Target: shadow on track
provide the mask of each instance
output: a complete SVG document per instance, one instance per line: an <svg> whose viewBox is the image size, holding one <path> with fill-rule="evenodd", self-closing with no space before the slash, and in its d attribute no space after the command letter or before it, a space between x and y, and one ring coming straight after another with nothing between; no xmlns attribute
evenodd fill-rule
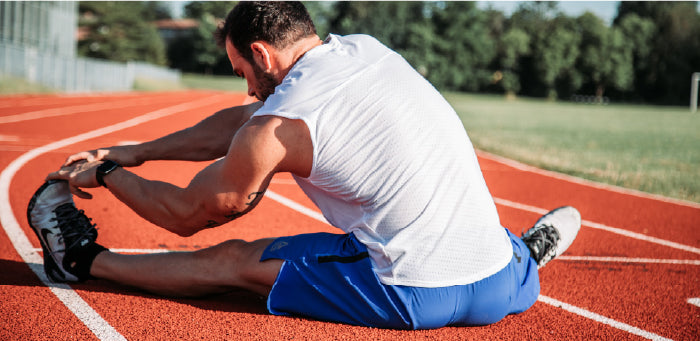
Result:
<svg viewBox="0 0 700 341"><path fill-rule="evenodd" d="M129 296L138 297L156 301L165 300L192 306L199 309L224 312L246 313L260 315L269 315L266 308L266 298L257 294L243 290L235 290L224 294L207 296L199 298L178 298L158 296L137 289L112 282L98 279L99 280L91 280L81 283L73 283L69 285L78 292L99 292L123 296L125 300ZM19 261L0 259L0 286L12 286L45 287L44 283L33 273L32 268L43 272L43 265L33 263L29 264Z"/></svg>

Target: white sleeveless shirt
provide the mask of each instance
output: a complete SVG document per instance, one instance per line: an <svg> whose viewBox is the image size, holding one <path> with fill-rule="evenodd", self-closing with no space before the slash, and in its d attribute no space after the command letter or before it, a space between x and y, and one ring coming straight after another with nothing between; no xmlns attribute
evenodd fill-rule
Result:
<svg viewBox="0 0 700 341"><path fill-rule="evenodd" d="M440 287L473 283L503 269L513 256L509 238L500 223L494 203L485 183L470 141L456 113L442 96L400 56L370 36L362 35L339 36L330 35L324 44L309 51L301 58L254 116L272 115L303 120L308 127L313 145L313 166L309 178L295 177L296 181L332 225L356 236L368 249L376 274L384 284L426 287Z"/></svg>

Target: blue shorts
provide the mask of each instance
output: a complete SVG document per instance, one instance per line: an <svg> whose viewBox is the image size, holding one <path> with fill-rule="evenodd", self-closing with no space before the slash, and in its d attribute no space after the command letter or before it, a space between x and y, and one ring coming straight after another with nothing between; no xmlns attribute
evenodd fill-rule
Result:
<svg viewBox="0 0 700 341"><path fill-rule="evenodd" d="M519 238L508 232L513 246L514 254L509 264L496 274L472 284L435 288L429 288L389 285L381 283L373 270L366 247L351 234L314 233L279 238L269 245L260 260L273 259L285 260L268 298L268 309L272 314L301 316L321 320L371 327L401 329L429 329L447 326L469 326L493 324L507 315L523 312L536 302L540 288L536 262L530 256L529 249Z"/></svg>

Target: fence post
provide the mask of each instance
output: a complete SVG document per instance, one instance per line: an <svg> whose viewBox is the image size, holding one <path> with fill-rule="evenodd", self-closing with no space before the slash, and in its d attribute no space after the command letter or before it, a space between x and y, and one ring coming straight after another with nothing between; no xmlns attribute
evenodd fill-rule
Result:
<svg viewBox="0 0 700 341"><path fill-rule="evenodd" d="M698 84L700 81L700 72L696 72L692 74L691 85L691 95L690 110L693 114L697 111L698 103Z"/></svg>

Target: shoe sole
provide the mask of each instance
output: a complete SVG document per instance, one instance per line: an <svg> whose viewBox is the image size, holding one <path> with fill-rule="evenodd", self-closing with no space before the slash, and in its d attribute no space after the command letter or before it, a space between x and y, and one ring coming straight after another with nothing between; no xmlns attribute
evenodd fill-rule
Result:
<svg viewBox="0 0 700 341"><path fill-rule="evenodd" d="M64 180L49 180L39 187L30 200L27 210L27 219L30 226L39 240L43 251L44 267L45 272L51 281L56 282L65 282L65 278L62 278L59 274L55 274L53 269L57 268L58 266L46 246L46 242L36 228L32 225L31 213L35 206L38 198L50 185L60 182L64 182Z"/></svg>

